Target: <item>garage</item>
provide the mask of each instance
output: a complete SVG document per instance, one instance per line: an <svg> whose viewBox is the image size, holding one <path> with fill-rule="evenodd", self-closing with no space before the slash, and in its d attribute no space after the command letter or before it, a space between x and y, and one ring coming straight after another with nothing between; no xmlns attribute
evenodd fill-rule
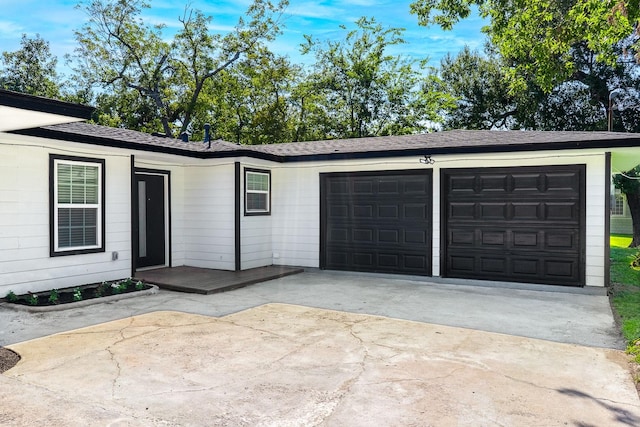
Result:
<svg viewBox="0 0 640 427"><path fill-rule="evenodd" d="M576 286L584 285L585 265L585 165L565 165L559 166L500 168L448 169L441 170L442 220L442 272L449 277Z"/></svg>
<svg viewBox="0 0 640 427"><path fill-rule="evenodd" d="M422 275L431 275L432 195L432 170L426 170L337 173L321 173L321 239L320 244L321 268L337 270Z"/></svg>

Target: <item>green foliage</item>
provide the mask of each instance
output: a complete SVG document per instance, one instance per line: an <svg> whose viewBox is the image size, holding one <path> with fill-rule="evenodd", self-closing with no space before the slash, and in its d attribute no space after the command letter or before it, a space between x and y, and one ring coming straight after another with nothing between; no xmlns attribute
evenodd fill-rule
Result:
<svg viewBox="0 0 640 427"><path fill-rule="evenodd" d="M314 90L322 94L321 102L328 117L327 123L332 126L327 136L335 138L358 137L416 132L426 130L428 121L439 121L440 117L434 109L433 94L420 85L420 73L415 69L416 64L400 56L391 55L387 52L390 47L404 43L402 36L404 30L400 28L385 28L373 18L362 17L356 21L356 28L352 30L342 27L346 34L343 40L318 41L306 34L306 43L302 45L302 54L314 53L315 59L314 71L310 79Z"/></svg>
<svg viewBox="0 0 640 427"><path fill-rule="evenodd" d="M143 282L141 281L137 281L135 285L135 289L139 291L144 289L145 286Z"/></svg>
<svg viewBox="0 0 640 427"><path fill-rule="evenodd" d="M636 361L640 363L640 357L638 353L640 336L640 269L631 267L630 262L636 253L636 249L619 247L618 245L624 242L614 243L621 238L614 236L611 241L611 291L613 294L611 300L612 305L615 311L620 318L622 323L622 333L629 344L628 351L636 357Z"/></svg>
<svg viewBox="0 0 640 427"><path fill-rule="evenodd" d="M573 47L583 42L589 50L594 52L597 60L613 66L618 58L615 48L616 43L633 34L640 15L638 2L625 2L621 0L518 0L511 1L491 0L415 0L411 5L411 12L416 14L421 25L438 25L444 29L450 29L461 19L468 17L473 9L477 7L481 16L489 20L490 24L483 28L490 41L512 66L507 70L509 86L515 93L525 90L530 80L547 93L578 71L571 54Z"/></svg>
<svg viewBox="0 0 640 427"><path fill-rule="evenodd" d="M30 292L28 298L27 296L27 300L28 304L34 306L38 304L39 300L39 298L37 294L33 293Z"/></svg>
<svg viewBox="0 0 640 427"><path fill-rule="evenodd" d="M448 55L442 61L436 74L441 80L437 89L456 98L456 106L445 113L444 128L493 129L577 130L584 131L603 130L607 128L607 112L611 88L618 87L614 95L613 116L614 130L629 131L640 131L640 121L638 113L640 102L640 96L634 88L640 85L640 66L634 62L623 61L624 55L620 53L620 61L613 66L597 62L594 54L584 43L575 45L571 52L571 59L577 69L569 78L553 87L551 91L545 92L532 77L524 75L523 85L517 90L509 86L509 73L518 62L501 57L495 47L488 47L484 53L473 52L466 48L456 56ZM521 58L527 64L528 58Z"/></svg>
<svg viewBox="0 0 640 427"><path fill-rule="evenodd" d="M59 302L59 293L58 289L52 289L49 294L49 296L48 301L53 304L58 304Z"/></svg>
<svg viewBox="0 0 640 427"><path fill-rule="evenodd" d="M20 43L20 49L13 52L3 52L0 61L0 88L44 97L55 98L60 96L59 78L56 72L57 58L51 53L49 43L36 34L35 38L30 38L24 33Z"/></svg>
<svg viewBox="0 0 640 427"><path fill-rule="evenodd" d="M634 283L640 283L640 270L638 270L631 268L631 264L637 252L635 248L627 248L611 247L611 256L612 260L611 262L610 279L612 283L619 283L623 284Z"/></svg>
<svg viewBox="0 0 640 427"><path fill-rule="evenodd" d="M638 339L631 343L627 348L627 353L633 356L634 356L634 360L635 362L640 364L640 339ZM640 329L640 322L638 322L637 326L636 326L639 331Z"/></svg>
<svg viewBox="0 0 640 427"><path fill-rule="evenodd" d="M82 291L80 287L77 287L73 289L72 297L73 301L81 301L83 298Z"/></svg>
<svg viewBox="0 0 640 427"><path fill-rule="evenodd" d="M289 142L295 138L296 122L298 115L295 99L295 84L301 80L302 72L300 67L293 66L286 57L276 55L265 48L261 46L230 68L221 72L218 78L205 90L206 94L204 100L210 103L208 111L212 109L214 137L242 144L257 144ZM200 127L208 120L206 115L193 121Z"/></svg>
<svg viewBox="0 0 640 427"><path fill-rule="evenodd" d="M13 291L9 291L5 297L8 302L12 302L12 303L17 301L18 297L16 295Z"/></svg>
<svg viewBox="0 0 640 427"><path fill-rule="evenodd" d="M254 0L236 26L235 30L224 36L209 31L212 18L199 11L187 8L179 20L181 27L171 40L163 34L164 25L148 25L141 17L142 11L149 8L149 4L141 0L86 0L79 5L87 14L87 22L74 33L79 45L74 56L76 72L86 86L99 88L107 105L99 109L96 121L110 125L124 125L137 130L160 131L169 137L189 130L194 117L208 109L201 101L201 94L207 83L245 54L252 51L262 41L272 40L280 31L280 18L288 0L280 0L276 5L268 0ZM120 101L120 97L134 98L132 103ZM136 109L143 106L142 114Z"/></svg>

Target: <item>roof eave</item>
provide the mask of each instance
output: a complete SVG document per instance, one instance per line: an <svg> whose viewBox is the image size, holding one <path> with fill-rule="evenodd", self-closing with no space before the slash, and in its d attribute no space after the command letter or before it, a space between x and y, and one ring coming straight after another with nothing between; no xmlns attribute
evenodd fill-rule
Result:
<svg viewBox="0 0 640 427"><path fill-rule="evenodd" d="M11 91L0 89L0 106L10 107L39 112L52 114L86 120L90 119L95 108L89 106L52 99Z"/></svg>

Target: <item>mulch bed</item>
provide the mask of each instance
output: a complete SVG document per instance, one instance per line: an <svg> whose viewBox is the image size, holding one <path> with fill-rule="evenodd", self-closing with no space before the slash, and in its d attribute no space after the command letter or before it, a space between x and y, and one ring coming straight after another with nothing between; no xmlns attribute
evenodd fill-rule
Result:
<svg viewBox="0 0 640 427"><path fill-rule="evenodd" d="M119 281L99 283L75 287L18 295L12 298L6 297L5 300L10 303L38 307L57 305L115 295L135 292L149 289L152 287L145 283L133 281L129 279ZM55 298L50 297L55 291Z"/></svg>
<svg viewBox="0 0 640 427"><path fill-rule="evenodd" d="M0 347L0 374L10 369L16 365L20 359L20 356L16 353L4 347Z"/></svg>

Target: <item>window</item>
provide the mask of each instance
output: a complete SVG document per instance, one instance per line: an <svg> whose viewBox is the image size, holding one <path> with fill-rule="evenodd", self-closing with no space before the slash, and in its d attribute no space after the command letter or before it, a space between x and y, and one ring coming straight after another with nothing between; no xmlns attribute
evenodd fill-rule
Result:
<svg viewBox="0 0 640 427"><path fill-rule="evenodd" d="M619 189L615 189L615 193L613 194L611 206L611 215L615 215L620 216L624 215L624 197Z"/></svg>
<svg viewBox="0 0 640 427"><path fill-rule="evenodd" d="M613 188L611 192L610 214L614 216L624 216L624 205L625 203L624 196L619 188Z"/></svg>
<svg viewBox="0 0 640 427"><path fill-rule="evenodd" d="M245 169L245 215L270 215L270 171L249 169Z"/></svg>
<svg viewBox="0 0 640 427"><path fill-rule="evenodd" d="M57 156L50 155L50 196L51 237L50 250L51 256L68 255L83 253L104 252L104 160Z"/></svg>

